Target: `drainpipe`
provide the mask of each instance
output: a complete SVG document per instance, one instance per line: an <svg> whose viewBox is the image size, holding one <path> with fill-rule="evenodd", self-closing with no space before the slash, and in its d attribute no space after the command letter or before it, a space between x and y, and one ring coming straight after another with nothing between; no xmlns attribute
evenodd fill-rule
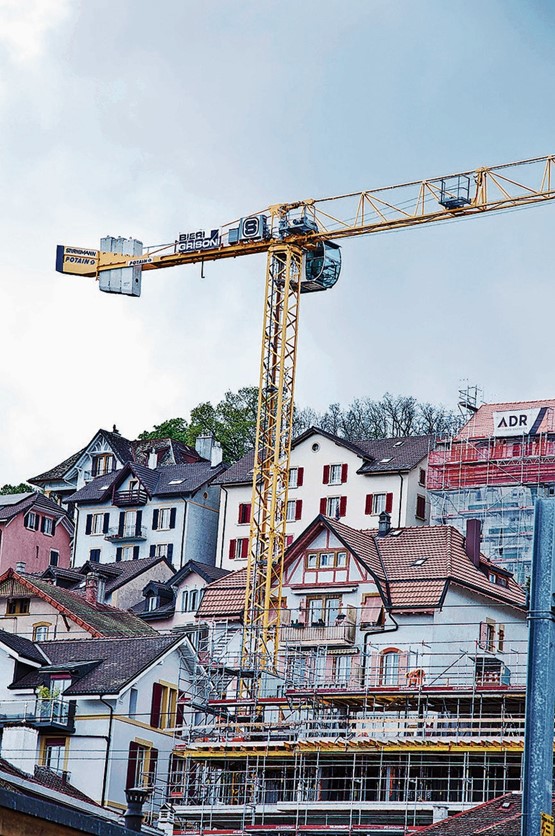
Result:
<svg viewBox="0 0 555 836"><path fill-rule="evenodd" d="M106 756L104 768L102 787L101 806L104 807L105 801L107 782L107 778L109 762L109 758L111 745L113 720L114 709L109 703L104 700L104 695L100 695L99 700L109 709L110 715L108 734L106 737Z"/></svg>
<svg viewBox="0 0 555 836"><path fill-rule="evenodd" d="M536 499L535 512L530 606L528 617L530 627L528 648L522 806L522 836L540 836L542 813L552 814L552 791L555 691L554 667L555 637L555 622L553 612L553 603L555 556L555 499Z"/></svg>
<svg viewBox="0 0 555 836"><path fill-rule="evenodd" d="M220 559L220 563L219 568L223 568L223 559L225 540L226 519L228 499L228 492L226 488L222 485L220 485L221 490L225 495L224 505L222 517L222 535L221 540Z"/></svg>
<svg viewBox="0 0 555 836"><path fill-rule="evenodd" d="M398 511L398 523L397 527L401 529L401 518L402 508L403 492L404 482L403 475L399 470L398 475L400 478L401 483L400 487L400 491Z"/></svg>
<svg viewBox="0 0 555 836"><path fill-rule="evenodd" d="M186 527L188 522L187 505L187 501L188 500L184 499L183 521L182 534L181 549L180 568L182 568L184 564L184 560L185 556L184 553L185 541L185 537Z"/></svg>

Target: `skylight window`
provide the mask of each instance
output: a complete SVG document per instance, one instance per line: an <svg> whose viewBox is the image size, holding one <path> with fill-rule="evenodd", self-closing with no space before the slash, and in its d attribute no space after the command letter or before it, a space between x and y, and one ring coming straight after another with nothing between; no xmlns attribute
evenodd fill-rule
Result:
<svg viewBox="0 0 555 836"><path fill-rule="evenodd" d="M400 440L396 442L395 442L393 446L395 447L399 447L403 445L405 443L404 440Z"/></svg>
<svg viewBox="0 0 555 836"><path fill-rule="evenodd" d="M393 530L389 532L389 536L398 536L402 533L402 529L396 529L398 530Z"/></svg>
<svg viewBox="0 0 555 836"><path fill-rule="evenodd" d="M102 485L104 486L100 486L100 490L106 490L110 487L107 485Z"/></svg>
<svg viewBox="0 0 555 836"><path fill-rule="evenodd" d="M422 566L428 559L428 557L420 557L412 563L412 566Z"/></svg>
<svg viewBox="0 0 555 836"><path fill-rule="evenodd" d="M180 484L185 480L183 479L178 479L174 480L169 481L169 485L175 485Z"/></svg>
<svg viewBox="0 0 555 836"><path fill-rule="evenodd" d="M391 461L392 459L392 457L385 457L387 458L382 458L380 461L380 463L387 463Z"/></svg>

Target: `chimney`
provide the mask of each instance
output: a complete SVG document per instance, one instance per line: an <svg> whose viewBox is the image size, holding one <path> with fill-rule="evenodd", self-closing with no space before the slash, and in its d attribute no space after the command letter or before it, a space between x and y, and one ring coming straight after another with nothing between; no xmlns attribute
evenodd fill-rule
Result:
<svg viewBox="0 0 555 836"><path fill-rule="evenodd" d="M15 567L15 571L19 574L21 575L25 573L26 567L26 563L22 561L17 561Z"/></svg>
<svg viewBox="0 0 555 836"><path fill-rule="evenodd" d="M383 537L387 535L390 531L391 527L391 518L390 514L385 511L382 511L379 516L378 536Z"/></svg>
<svg viewBox="0 0 555 836"><path fill-rule="evenodd" d="M198 435L195 444L195 448L198 454L204 459L211 460L212 450L214 439L211 433Z"/></svg>
<svg viewBox="0 0 555 836"><path fill-rule="evenodd" d="M153 447L149 453L148 460L147 464L150 469L156 469L158 463L158 459L157 454L154 448Z"/></svg>
<svg viewBox="0 0 555 836"><path fill-rule="evenodd" d="M130 787L125 792L128 807L124 815L124 820L125 826L128 830L136 832L141 832L142 828L143 814L143 806L148 795L152 790L138 787Z"/></svg>
<svg viewBox="0 0 555 836"><path fill-rule="evenodd" d="M476 519L467 519L466 524L465 550L468 557L478 569L480 566L481 527L481 520Z"/></svg>
<svg viewBox="0 0 555 836"><path fill-rule="evenodd" d="M98 598L98 573L91 571L86 575L84 597L88 603L95 604Z"/></svg>
<svg viewBox="0 0 555 836"><path fill-rule="evenodd" d="M211 463L211 467L215 467L221 463L223 459L223 452L222 445L218 441L214 440L212 446L210 458Z"/></svg>

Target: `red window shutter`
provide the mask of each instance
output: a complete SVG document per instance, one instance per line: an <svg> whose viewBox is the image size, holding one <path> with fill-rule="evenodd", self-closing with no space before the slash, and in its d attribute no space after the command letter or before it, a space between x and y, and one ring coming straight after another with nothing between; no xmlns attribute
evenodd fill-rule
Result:
<svg viewBox="0 0 555 836"><path fill-rule="evenodd" d="M251 503L243 503L239 505L238 522L241 524L250 522L251 512Z"/></svg>
<svg viewBox="0 0 555 836"><path fill-rule="evenodd" d="M347 481L348 471L348 464L344 463L346 464L342 464L341 469L341 482L344 483Z"/></svg>
<svg viewBox="0 0 555 836"><path fill-rule="evenodd" d="M366 496L365 509L365 514L370 515L372 514L373 504L373 494L369 494Z"/></svg>
<svg viewBox="0 0 555 836"><path fill-rule="evenodd" d="M241 557L243 558L247 558L248 556L249 541L247 537L242 539L241 548Z"/></svg>
<svg viewBox="0 0 555 836"><path fill-rule="evenodd" d="M136 781L137 758L139 746L135 741L131 741L129 745L128 765L127 769L126 788L127 789L134 786Z"/></svg>
<svg viewBox="0 0 555 836"><path fill-rule="evenodd" d="M304 467L299 467L297 470L297 487L299 487L303 485L304 475Z"/></svg>
<svg viewBox="0 0 555 836"><path fill-rule="evenodd" d="M236 545L236 541L237 540L231 539L229 543L229 555L228 555L231 560L235 559Z"/></svg>
<svg viewBox="0 0 555 836"><path fill-rule="evenodd" d="M153 684L152 696L150 720L150 725L156 728L160 728L162 694L163 688L158 682Z"/></svg>
<svg viewBox="0 0 555 836"><path fill-rule="evenodd" d="M320 499L320 514L325 515L326 515L327 507L327 500L325 497Z"/></svg>
<svg viewBox="0 0 555 836"><path fill-rule="evenodd" d="M243 522L244 504L239 504L238 511L238 516L237 520L238 524L244 523Z"/></svg>
<svg viewBox="0 0 555 836"><path fill-rule="evenodd" d="M329 483L330 473L330 466L328 465L324 465L323 470L323 484L327 484Z"/></svg>
<svg viewBox="0 0 555 836"><path fill-rule="evenodd" d="M386 502L385 509L387 513L391 513L393 508L393 493L387 493L386 496Z"/></svg>
<svg viewBox="0 0 555 836"><path fill-rule="evenodd" d="M287 535L285 539L285 545L287 549L292 543L294 538L294 535Z"/></svg>
<svg viewBox="0 0 555 836"><path fill-rule="evenodd" d="M416 511L416 515L418 518L425 519L426 511L426 501L424 496L419 495L417 496Z"/></svg>
<svg viewBox="0 0 555 836"><path fill-rule="evenodd" d="M347 502L347 498L346 496L342 496L341 498L340 496L339 516L342 517L346 515Z"/></svg>
<svg viewBox="0 0 555 836"><path fill-rule="evenodd" d="M302 515L302 500L298 500L296 501L295 514L295 520L300 520Z"/></svg>

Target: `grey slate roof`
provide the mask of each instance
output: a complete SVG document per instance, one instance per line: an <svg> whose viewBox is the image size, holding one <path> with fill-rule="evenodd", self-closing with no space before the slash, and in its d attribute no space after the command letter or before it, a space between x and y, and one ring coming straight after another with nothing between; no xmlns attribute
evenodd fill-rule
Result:
<svg viewBox="0 0 555 836"><path fill-rule="evenodd" d="M25 495L23 499L14 504L12 503L2 504L2 497L0 497L0 521L6 521L34 507L44 511L51 515L57 519L64 518L65 522L72 532L74 527L65 510L52 500L37 491Z"/></svg>
<svg viewBox="0 0 555 836"><path fill-rule="evenodd" d="M228 574L229 571L215 566L191 560L186 563L167 583L174 587L178 586L184 578L193 573L197 573L206 581L210 583Z"/></svg>
<svg viewBox="0 0 555 836"><path fill-rule="evenodd" d="M226 469L224 463L211 468L210 462L204 461L169 466L153 469L134 463L129 463L122 469L103 476L98 477L90 482L84 487L67 498L66 502L98 502L103 501L111 495L111 489L114 483L121 482L130 472L138 478L150 496L180 496L192 494L204 485L213 481Z"/></svg>
<svg viewBox="0 0 555 836"><path fill-rule="evenodd" d="M363 460L358 472L364 474L378 472L385 473L411 470L425 457L433 446L436 437L432 435L350 441L313 426L296 438L292 444L293 449L313 435L322 435L359 456ZM251 482L254 463L254 451L251 451L231 466L214 482L217 484L246 484ZM386 463L381 459L390 459Z"/></svg>
<svg viewBox="0 0 555 836"><path fill-rule="evenodd" d="M143 596L149 591L158 591L165 600L159 606L152 610L146 610L146 598L140 601L129 609L147 621L171 617L175 611L177 590L181 582L192 573L196 573L209 584L229 574L229 571L214 566L191 560L186 563L175 575L164 582L155 584L151 581L143 591Z"/></svg>
<svg viewBox="0 0 555 836"><path fill-rule="evenodd" d="M72 683L63 693L67 696L77 696L87 694L118 694L124 686L152 664L167 651L182 641L182 636L162 636L154 631L152 635L142 637L46 641L37 643L37 647L44 652L52 665L60 667L71 667L80 663L91 662L80 671L78 667ZM11 684L11 688L33 688L42 683L46 674L37 669Z"/></svg>
<svg viewBox="0 0 555 836"><path fill-rule="evenodd" d="M49 470L42 473L27 480L29 483L41 485L40 484L63 479L64 475L72 468L87 449L87 447L86 446Z"/></svg>
<svg viewBox="0 0 555 836"><path fill-rule="evenodd" d="M45 658L33 641L20 636L0 629L0 643L5 645L11 649L19 656L43 664L45 663Z"/></svg>

